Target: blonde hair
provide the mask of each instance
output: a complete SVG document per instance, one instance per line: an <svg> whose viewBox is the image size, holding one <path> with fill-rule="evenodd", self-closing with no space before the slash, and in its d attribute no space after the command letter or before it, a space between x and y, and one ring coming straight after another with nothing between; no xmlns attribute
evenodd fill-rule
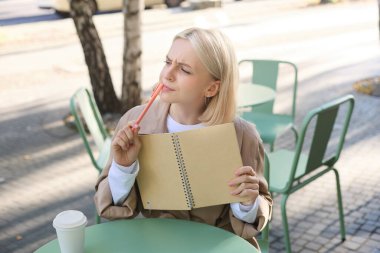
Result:
<svg viewBox="0 0 380 253"><path fill-rule="evenodd" d="M236 110L236 103L235 92L238 80L238 70L236 56L232 44L228 38L218 30L213 30L197 28L191 28L181 32L175 36L174 40L179 39L185 39L190 42L199 58L204 66L213 78L220 81L220 85L218 93L210 99L210 101L206 104L206 108L200 118L200 121L207 125L213 125L232 122L235 116Z"/></svg>

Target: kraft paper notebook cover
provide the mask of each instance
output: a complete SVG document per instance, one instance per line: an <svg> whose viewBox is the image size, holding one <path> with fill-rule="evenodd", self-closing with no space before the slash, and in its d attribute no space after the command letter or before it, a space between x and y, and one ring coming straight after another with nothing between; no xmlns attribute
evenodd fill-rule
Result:
<svg viewBox="0 0 380 253"><path fill-rule="evenodd" d="M234 172L237 168L242 166L242 162L237 141L234 123L229 123L199 129L175 133L141 135L142 147L139 156L140 169L137 180L144 207L148 209L169 210L188 210L202 207L243 201L243 199L230 194L233 188L229 187L228 183L234 176Z"/></svg>

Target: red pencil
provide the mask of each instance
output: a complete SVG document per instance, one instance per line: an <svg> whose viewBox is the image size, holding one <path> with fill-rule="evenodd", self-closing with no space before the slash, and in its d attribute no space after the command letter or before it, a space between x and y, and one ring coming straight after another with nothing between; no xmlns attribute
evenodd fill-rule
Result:
<svg viewBox="0 0 380 253"><path fill-rule="evenodd" d="M163 88L163 84L161 82L156 88L153 93L148 103L142 112L139 116L135 123L133 127L133 129L136 129L139 125L144 116L150 107L153 102L156 98L162 89Z"/></svg>

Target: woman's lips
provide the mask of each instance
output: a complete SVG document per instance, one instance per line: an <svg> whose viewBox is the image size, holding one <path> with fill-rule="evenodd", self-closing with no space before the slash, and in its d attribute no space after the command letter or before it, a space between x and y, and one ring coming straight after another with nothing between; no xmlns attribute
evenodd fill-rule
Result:
<svg viewBox="0 0 380 253"><path fill-rule="evenodd" d="M163 85L163 89L162 90L163 92L167 92L174 91L174 89L172 89L165 85Z"/></svg>

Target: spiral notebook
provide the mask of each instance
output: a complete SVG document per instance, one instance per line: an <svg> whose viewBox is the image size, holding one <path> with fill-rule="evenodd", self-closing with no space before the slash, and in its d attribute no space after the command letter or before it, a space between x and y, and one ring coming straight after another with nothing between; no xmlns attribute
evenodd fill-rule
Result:
<svg viewBox="0 0 380 253"><path fill-rule="evenodd" d="M244 199L231 195L232 188L228 186L228 182L234 177L234 171L243 165L236 136L235 128L233 122L184 132L141 135L142 147L139 156L140 169L137 181L144 208L158 210L190 210L195 208L244 201Z"/></svg>

